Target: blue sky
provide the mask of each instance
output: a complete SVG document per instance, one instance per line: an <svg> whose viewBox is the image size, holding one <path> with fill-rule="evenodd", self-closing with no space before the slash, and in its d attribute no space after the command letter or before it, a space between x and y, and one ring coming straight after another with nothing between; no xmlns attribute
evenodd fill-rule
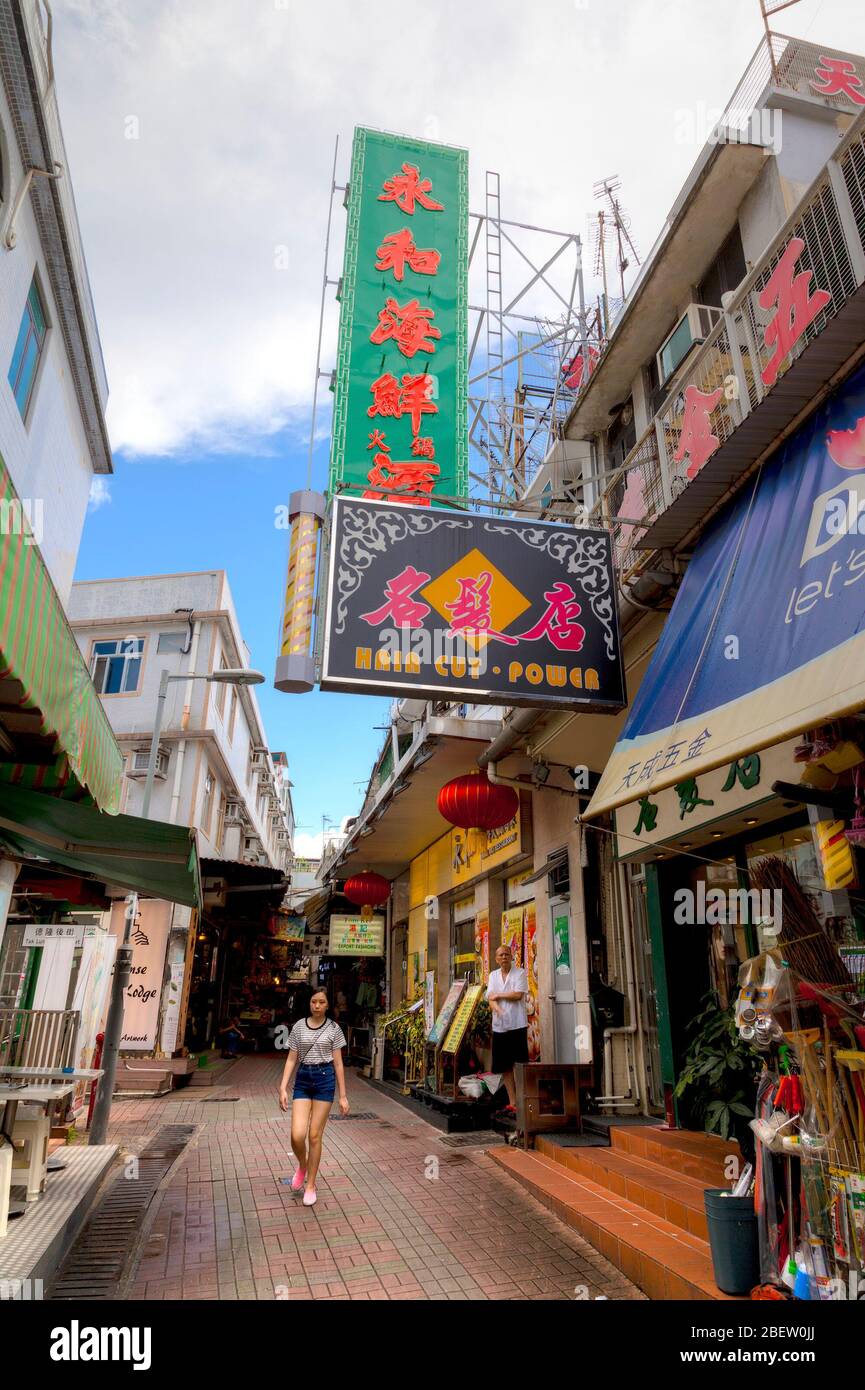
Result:
<svg viewBox="0 0 865 1390"><path fill-rule="evenodd" d="M297 825L309 827L300 834L320 834L323 813L338 822L358 809L373 760L384 736L372 727L386 722L389 700L329 694L290 695L275 691L272 684L287 554L287 531L274 527L274 511L293 488L304 484L306 473L306 448L274 440L271 454L204 454L187 457L115 457L116 474L110 481L111 501L88 514L76 574L78 580L214 568L226 569L244 637L251 649L251 664L269 678L256 690L271 748L288 752Z"/></svg>

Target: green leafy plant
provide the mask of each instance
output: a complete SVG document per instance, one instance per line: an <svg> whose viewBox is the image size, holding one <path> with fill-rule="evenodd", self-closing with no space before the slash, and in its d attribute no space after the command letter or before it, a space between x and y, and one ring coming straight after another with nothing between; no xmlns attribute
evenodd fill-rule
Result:
<svg viewBox="0 0 865 1390"><path fill-rule="evenodd" d="M468 1039L471 1044L483 1047L489 1044L491 1036L492 1013L489 1003L482 997L477 1006L473 1017Z"/></svg>
<svg viewBox="0 0 865 1390"><path fill-rule="evenodd" d="M708 993L701 1002L701 1011L687 1027L691 1037L685 1058L685 1065L674 1091L674 1097L684 1098L690 1120L710 1134L718 1134L724 1139L741 1131L754 1116L758 1073L762 1066L762 1059L738 1034L732 1009L722 1009L715 993Z"/></svg>
<svg viewBox="0 0 865 1390"><path fill-rule="evenodd" d="M422 1063L425 1037L424 1016L423 1006L412 1013L407 1012L411 1005L417 1002L416 998L412 1000L403 1000L396 1008L379 1020L379 1032L385 1036L387 1049L391 1050L408 1059L410 1073L416 1074Z"/></svg>

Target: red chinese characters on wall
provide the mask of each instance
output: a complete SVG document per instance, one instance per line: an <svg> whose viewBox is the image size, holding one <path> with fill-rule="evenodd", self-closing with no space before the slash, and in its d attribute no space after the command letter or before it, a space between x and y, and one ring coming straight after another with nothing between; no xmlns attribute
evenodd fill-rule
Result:
<svg viewBox="0 0 865 1390"><path fill-rule="evenodd" d="M765 311L777 306L776 313L764 330L764 343L767 348L774 348L773 354L761 373L762 380L768 387L775 384L783 361L819 313L831 300L831 293L818 288L809 296L809 289L814 271L806 270L795 273L796 264L806 244L801 237L792 237L772 275L759 296L758 303Z"/></svg>
<svg viewBox="0 0 865 1390"><path fill-rule="evenodd" d="M862 82L852 61L821 55L815 73L819 81L810 80L809 85L822 96L826 97L838 94L845 96L854 104L865 105L865 93Z"/></svg>
<svg viewBox="0 0 865 1390"><path fill-rule="evenodd" d="M704 392L692 384L685 389L685 406L678 445L673 457L676 462L682 462L687 455L691 459L686 472L690 480L696 475L719 446L721 440L711 431L710 418L723 393L723 387L711 392Z"/></svg>

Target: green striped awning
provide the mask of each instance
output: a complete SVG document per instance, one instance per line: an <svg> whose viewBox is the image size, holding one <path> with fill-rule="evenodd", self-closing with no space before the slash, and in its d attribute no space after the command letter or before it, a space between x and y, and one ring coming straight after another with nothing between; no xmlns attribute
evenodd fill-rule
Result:
<svg viewBox="0 0 865 1390"><path fill-rule="evenodd" d="M35 789L80 797L84 790L101 810L113 815L119 811L123 761L117 743L5 465L0 458L0 719L21 759L0 764L0 779ZM28 759L26 748L33 748L42 738L47 752Z"/></svg>

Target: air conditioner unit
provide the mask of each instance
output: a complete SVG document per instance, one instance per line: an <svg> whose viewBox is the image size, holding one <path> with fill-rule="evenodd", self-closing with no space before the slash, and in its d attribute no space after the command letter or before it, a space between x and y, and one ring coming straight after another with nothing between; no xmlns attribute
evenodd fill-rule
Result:
<svg viewBox="0 0 865 1390"><path fill-rule="evenodd" d="M722 315L721 308L691 303L655 356L659 381L662 385L670 379L693 347L705 341Z"/></svg>
<svg viewBox="0 0 865 1390"><path fill-rule="evenodd" d="M127 774L130 778L141 779L146 777L150 755L150 746L133 750ZM164 780L168 772L170 753L167 747L160 745L157 752L154 777Z"/></svg>

